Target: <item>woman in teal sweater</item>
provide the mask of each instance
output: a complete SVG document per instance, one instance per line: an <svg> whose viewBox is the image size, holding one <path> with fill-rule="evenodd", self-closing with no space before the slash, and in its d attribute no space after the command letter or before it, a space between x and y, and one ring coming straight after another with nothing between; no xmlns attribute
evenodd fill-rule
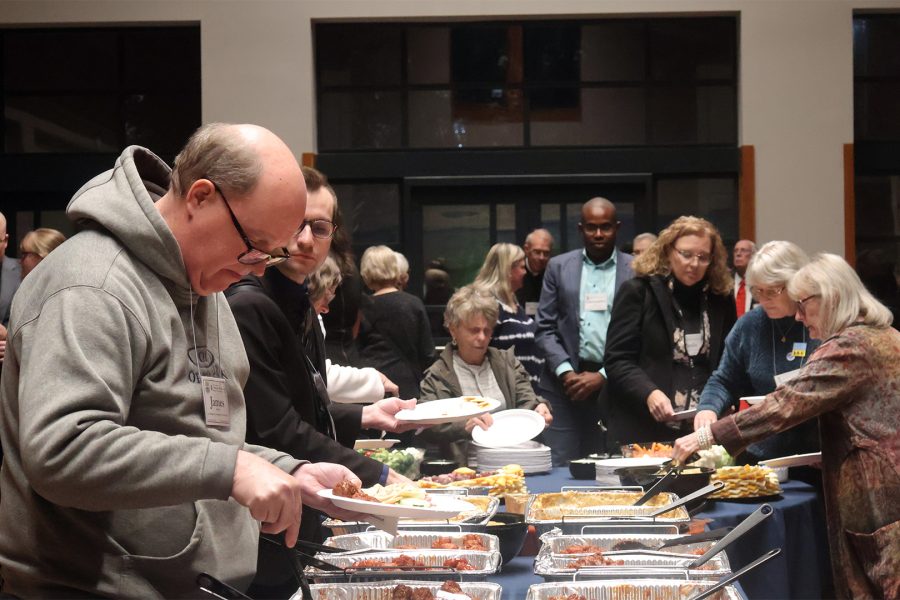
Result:
<svg viewBox="0 0 900 600"><path fill-rule="evenodd" d="M732 407L737 408L739 397L766 395L795 375L819 344L819 340L812 340L805 326L794 318L798 307L786 292L787 283L798 270L809 262L807 255L795 244L783 240L766 243L756 254L747 269L746 276L751 292L760 305L739 319L726 339L723 356L718 367L708 380L702 392L694 424L695 430L714 422L728 413ZM740 462L754 463L768 458L819 451L818 422L814 419L748 447Z"/></svg>

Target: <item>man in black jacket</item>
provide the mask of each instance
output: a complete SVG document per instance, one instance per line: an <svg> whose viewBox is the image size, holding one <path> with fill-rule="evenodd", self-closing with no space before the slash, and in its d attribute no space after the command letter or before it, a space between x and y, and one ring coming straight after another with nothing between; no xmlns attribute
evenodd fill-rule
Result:
<svg viewBox="0 0 900 600"><path fill-rule="evenodd" d="M380 463L356 453L352 448L362 429L378 429L399 432L409 428L398 423L393 416L401 409L415 407L415 401L404 401L394 398L366 406L330 403L326 389L324 339L317 319L311 308L304 283L306 277L321 266L328 254L334 229L333 218L337 199L323 174L304 166L303 171L308 193L305 220L288 249L292 258L258 276L250 275L228 289L226 295L240 331L250 364L250 375L244 390L247 401L247 442L261 443L311 461L329 460L344 465L354 472L366 486L407 480ZM298 586L290 577L289 565L267 545L261 545L257 576L249 595L255 597L288 597ZM319 519L307 508L301 526L301 539L318 538Z"/></svg>

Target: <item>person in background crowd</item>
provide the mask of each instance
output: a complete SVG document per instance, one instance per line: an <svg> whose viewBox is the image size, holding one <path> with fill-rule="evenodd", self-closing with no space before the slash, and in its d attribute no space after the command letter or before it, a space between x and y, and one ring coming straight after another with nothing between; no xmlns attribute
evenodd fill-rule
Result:
<svg viewBox="0 0 900 600"><path fill-rule="evenodd" d="M633 239L632 248L632 254L634 257L638 257L644 252L656 241L658 236L655 234L647 232L638 235Z"/></svg>
<svg viewBox="0 0 900 600"><path fill-rule="evenodd" d="M750 240L739 240L735 245L733 251L733 274L734 284L733 286L737 317L739 318L752 308L755 304L753 297L749 292L748 285L745 280L745 274L750 261L757 250L756 244Z"/></svg>
<svg viewBox="0 0 900 600"><path fill-rule="evenodd" d="M674 413L696 408L702 390L712 372L718 367L724 348L724 342L736 319L731 289L732 281L727 266L727 253L717 229L705 219L688 216L678 218L663 231L656 242L632 263L636 277L623 285L614 308L608 333L605 359L611 398L608 439L610 449L618 448L620 444L671 440L679 434L692 430L692 421L673 420Z"/></svg>
<svg viewBox="0 0 900 600"><path fill-rule="evenodd" d="M243 590L256 569L256 547L259 534L285 532L284 543L294 546L301 520L301 501L343 519L360 516L337 508L316 493L345 479L359 481L346 467L327 463L309 464L278 451L245 443L244 383L249 373L238 330L220 291L244 275L285 259L286 246L303 218L306 194L300 168L290 149L272 132L257 126L214 123L198 128L176 158L173 171L148 149L132 146L123 151L112 169L88 181L69 202L67 216L88 226L56 250L20 285L10 320L10 337L0 391L0 437L5 454L1 475L0 552L4 594L21 597L194 597L198 573L207 572Z"/></svg>
<svg viewBox="0 0 900 600"><path fill-rule="evenodd" d="M312 310L305 283L307 277L321 266L329 254L337 198L324 175L314 169L301 167L308 196L304 218L287 245L289 258L260 275L249 274L227 289L226 297L237 324L250 366L250 373L244 388L247 399L247 440L315 461L337 462L348 467L365 486L406 480L382 464L356 453L352 447L363 429L405 431L393 416L400 410L414 407L416 402L387 399L372 405L331 404L327 388L328 383L321 326ZM253 597L284 597L284 592L296 587L290 564L277 548L260 542L257 574L249 594ZM307 516L302 525L300 535L304 540L321 541L318 515L312 511L303 511Z"/></svg>
<svg viewBox="0 0 900 600"><path fill-rule="evenodd" d="M443 325L443 309L454 292L450 276L444 265L443 259L431 260L424 274L424 303L427 308L431 333L433 338L445 338L448 334Z"/></svg>
<svg viewBox="0 0 900 600"><path fill-rule="evenodd" d="M54 229L48 228L39 228L25 234L20 244L20 260L23 280L51 251L64 242L66 238L62 233Z"/></svg>
<svg viewBox="0 0 900 600"><path fill-rule="evenodd" d="M405 256L401 253L395 252L396 260L397 258L398 268L400 275L396 285L399 290L405 291L409 282L409 263Z"/></svg>
<svg viewBox="0 0 900 600"><path fill-rule="evenodd" d="M716 422L676 441L674 459L682 462L698 450L718 443L735 455L750 444L814 418L819 417L822 445L822 465L827 523L835 588L838 598L900 598L900 474L897 467L900 462L900 333L891 328L891 313L868 292L853 269L840 256L822 253L795 274L788 286L789 296L798 304L797 319L807 327L811 337L823 341L799 374L750 408Z"/></svg>
<svg viewBox="0 0 900 600"><path fill-rule="evenodd" d="M811 339L805 326L795 320L797 305L787 293L788 282L798 270L810 261L804 251L792 242L774 241L766 244L755 254L746 271L746 281L759 305L738 321L726 338L722 359L703 389L694 422L694 430L708 426L738 406L739 397L766 395L796 376L820 343ZM819 451L819 434L816 420L811 420L749 447L742 457L742 461L754 464L760 460Z"/></svg>
<svg viewBox="0 0 900 600"><path fill-rule="evenodd" d="M498 305L494 294L474 284L460 289L450 298L445 313L446 325L452 336L453 342L447 345L437 360L427 371L421 385L420 402L469 395L493 398L503 402L497 411L515 408L533 410L543 417L547 426L553 421L548 403L533 392L526 371L510 349L502 350L489 346L493 329L498 317ZM463 466L467 463L468 443L472 430L477 426L487 430L494 422L489 412L471 418L463 424L450 424L437 426L423 432L418 436L424 441L437 445L441 456L452 459Z"/></svg>
<svg viewBox="0 0 900 600"><path fill-rule="evenodd" d="M333 363L330 359L326 359L326 370L328 385L328 394L331 401L342 403L372 403L384 398L387 393L395 397L399 392L399 387L373 368L357 368ZM329 311L329 303L335 298L335 291L341 281L341 272L335 260L329 255L320 267L307 278L309 300L321 323L321 316ZM328 335L322 327L323 334Z"/></svg>
<svg viewBox="0 0 900 600"><path fill-rule="evenodd" d="M539 386L540 395L548 399L553 410L554 420L544 435L546 443L552 448L553 465L564 465L568 461L601 450L604 445L603 431L597 423L606 417L604 404L606 396L600 397L606 382L603 359L611 310L618 302L619 288L634 275L631 266L633 257L616 250L616 237L620 226L614 204L607 199L597 197L583 204L579 227L584 243L584 249L571 251L551 259L546 270L537 319L538 325L535 338L540 354L546 359Z"/></svg>
<svg viewBox="0 0 900 600"><path fill-rule="evenodd" d="M418 396L420 382L424 372L434 360L435 349L431 334L429 321L424 305L420 299L396 288L401 275L394 251L386 246L373 246L364 252L361 262L361 273L364 283L374 292L370 303L363 307L363 325L360 337L362 358L371 366L383 373L399 386L400 396L404 398L413 398Z"/></svg>
<svg viewBox="0 0 900 600"><path fill-rule="evenodd" d="M348 231L343 225L344 218L340 206L336 206L334 218L335 229L331 242L331 253L341 270L341 282L335 292L335 297L329 305L330 309L322 317L327 334L325 344L327 357L338 364L356 367L362 367L357 338L359 333L361 314L361 306L364 301L363 286L356 264Z"/></svg>
<svg viewBox="0 0 900 600"><path fill-rule="evenodd" d="M6 217L0 211L0 368L2 368L7 336L7 328L12 300L21 280L21 267L18 260L6 256L6 251L9 239Z"/></svg>
<svg viewBox="0 0 900 600"><path fill-rule="evenodd" d="M527 315L532 316L536 315L543 283L544 273L552 253L553 243L553 238L549 231L541 228L533 231L526 236L523 248L525 256L525 265L526 272L521 287L515 292L517 300L524 308Z"/></svg>
<svg viewBox="0 0 900 600"><path fill-rule="evenodd" d="M499 349L512 348L515 356L528 372L531 383L536 393L544 360L537 355L537 349L534 342L535 322L524 310L516 299L515 292L521 288L526 269L524 265L526 258L522 249L512 244L500 243L491 247L473 284L482 287L496 299L499 305L499 311L497 321L494 327L490 345Z"/></svg>

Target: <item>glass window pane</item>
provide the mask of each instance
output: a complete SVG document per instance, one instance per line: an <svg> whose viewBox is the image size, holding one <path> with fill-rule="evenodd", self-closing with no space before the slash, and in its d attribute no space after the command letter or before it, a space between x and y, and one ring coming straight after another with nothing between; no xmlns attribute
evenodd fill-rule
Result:
<svg viewBox="0 0 900 600"><path fill-rule="evenodd" d="M123 30L124 86L131 91L165 91L158 88L171 91L178 90L195 92L199 98L201 82L200 51L200 27L175 27Z"/></svg>
<svg viewBox="0 0 900 600"><path fill-rule="evenodd" d="M407 45L407 75L408 83L415 85L424 84L448 84L450 80L450 27L413 27L408 28L406 35Z"/></svg>
<svg viewBox="0 0 900 600"><path fill-rule="evenodd" d="M342 213L345 230L349 232L353 245L358 248L364 248L374 245L398 245L400 240L400 187L395 184L369 183L333 184Z"/></svg>
<svg viewBox="0 0 900 600"><path fill-rule="evenodd" d="M698 143L703 144L731 144L737 142L737 125L735 88L731 86L667 86L652 88L650 94L650 144L659 144Z"/></svg>
<svg viewBox="0 0 900 600"><path fill-rule="evenodd" d="M855 184L855 196L856 234L857 238L888 236L900 236L900 176L857 176Z"/></svg>
<svg viewBox="0 0 900 600"><path fill-rule="evenodd" d="M566 247L562 250L563 252L584 247L581 231L580 233L577 226L581 219L581 213L584 202L566 203L565 208L567 239Z"/></svg>
<svg viewBox="0 0 900 600"><path fill-rule="evenodd" d="M893 327L900 328L900 281L900 240L895 240L876 242L862 242L857 244L856 270L860 278L868 290L879 300L892 310L894 317Z"/></svg>
<svg viewBox="0 0 900 600"><path fill-rule="evenodd" d="M531 145L629 145L642 144L646 142L644 90L640 88L588 88L574 91L579 99L574 108L531 108ZM539 97L549 90L533 90L530 98Z"/></svg>
<svg viewBox="0 0 900 600"><path fill-rule="evenodd" d="M147 147L159 154L177 154L188 138L201 123L200 104L200 95L183 92L178 94L132 94L125 99L125 129L127 145L135 144Z"/></svg>
<svg viewBox="0 0 900 600"><path fill-rule="evenodd" d="M581 81L642 81L645 77L646 47L643 24L636 22L618 22L614 22L585 25L581 27Z"/></svg>
<svg viewBox="0 0 900 600"><path fill-rule="evenodd" d="M113 30L80 29L70 30L63 29L52 31L8 31L3 34L4 46L3 50L4 84L7 92L61 91L65 92L89 90L108 91L116 89L118 85L118 58L117 33Z"/></svg>
<svg viewBox="0 0 900 600"><path fill-rule="evenodd" d="M397 85L401 84L402 62L401 56L403 39L401 26L392 24L319 24L315 26L316 63L318 67L318 85L323 86L348 85L377 85L382 86Z"/></svg>
<svg viewBox="0 0 900 600"><path fill-rule="evenodd" d="M872 15L863 17L858 16L854 18L854 72L857 77L873 77L877 76L900 77L900 15Z"/></svg>
<svg viewBox="0 0 900 600"><path fill-rule="evenodd" d="M715 79L735 79L735 57L737 45L736 19L732 18L672 18L649 21L649 46L651 54L651 78L658 80Z"/></svg>
<svg viewBox="0 0 900 600"><path fill-rule="evenodd" d="M453 83L498 82L517 83L521 81L521 26L512 26L488 24L468 24L454 26L451 33L451 71Z"/></svg>
<svg viewBox="0 0 900 600"><path fill-rule="evenodd" d="M560 219L560 203L545 203L540 206L541 214L541 226L549 231L554 239L554 243L552 253L554 256L560 253L561 236Z"/></svg>
<svg viewBox="0 0 900 600"><path fill-rule="evenodd" d="M481 266L490 245L490 219L489 206L485 204L455 204L451 205L423 205L423 258L426 265L432 260L441 259L450 275L452 287L457 288L472 282Z"/></svg>
<svg viewBox="0 0 900 600"><path fill-rule="evenodd" d="M524 32L525 79L530 82L545 81L575 83L579 81L581 70L580 26L572 23L550 23L538 25L526 25Z"/></svg>
<svg viewBox="0 0 900 600"><path fill-rule="evenodd" d="M738 234L738 204L736 178L685 178L683 179L661 179L657 181L657 218L655 230L662 230L678 217L685 215L693 215L702 217L713 223L719 230L726 243L736 241Z"/></svg>
<svg viewBox="0 0 900 600"><path fill-rule="evenodd" d="M886 83L859 83L855 85L854 117L855 134L856 140L896 140L900 139L900 89L900 83Z"/></svg>
<svg viewBox="0 0 900 600"><path fill-rule="evenodd" d="M55 95L51 96L7 96L4 113L6 126L4 145L7 153L23 153L116 152L120 150L120 120L118 112L118 99L114 96L98 96L88 95L78 96Z"/></svg>
<svg viewBox="0 0 900 600"><path fill-rule="evenodd" d="M400 147L402 142L402 129L401 94L397 92L328 92L320 95L319 110L319 145L322 150L376 148L393 148Z"/></svg>
<svg viewBox="0 0 900 600"><path fill-rule="evenodd" d="M516 208L515 204L497 204L495 208L496 212L496 243L505 243L518 244L516 233Z"/></svg>
<svg viewBox="0 0 900 600"><path fill-rule="evenodd" d="M452 147L519 146L523 144L523 110L520 90L484 89L451 92L450 90L414 91L408 94L409 112L409 138L411 147Z"/></svg>

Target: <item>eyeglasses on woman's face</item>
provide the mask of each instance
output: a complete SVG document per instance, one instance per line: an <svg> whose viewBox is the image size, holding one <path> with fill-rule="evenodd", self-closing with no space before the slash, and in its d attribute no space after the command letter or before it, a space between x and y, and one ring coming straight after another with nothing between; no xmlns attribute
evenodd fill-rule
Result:
<svg viewBox="0 0 900 600"><path fill-rule="evenodd" d="M710 265L712 258L711 254L701 252L695 253L685 250L674 248L675 253L685 262L690 263L696 259L700 265Z"/></svg>
<svg viewBox="0 0 900 600"><path fill-rule="evenodd" d="M758 301L763 299L768 300L773 300L781 295L785 290L784 286L773 288L767 288L754 286L750 286L750 292L752 297Z"/></svg>
<svg viewBox="0 0 900 600"><path fill-rule="evenodd" d="M238 262L245 265L256 265L265 262L267 267L279 264L287 260L290 256L288 250L283 247L275 250L274 254L257 249L253 246L230 206L226 197L218 185L214 181L204 178L211 182L215 189L221 196L237 232L248 249L237 257Z"/></svg>
<svg viewBox="0 0 900 600"><path fill-rule="evenodd" d="M806 315L807 303L811 300L820 297L820 294L813 294L797 301L797 306L799 314Z"/></svg>

